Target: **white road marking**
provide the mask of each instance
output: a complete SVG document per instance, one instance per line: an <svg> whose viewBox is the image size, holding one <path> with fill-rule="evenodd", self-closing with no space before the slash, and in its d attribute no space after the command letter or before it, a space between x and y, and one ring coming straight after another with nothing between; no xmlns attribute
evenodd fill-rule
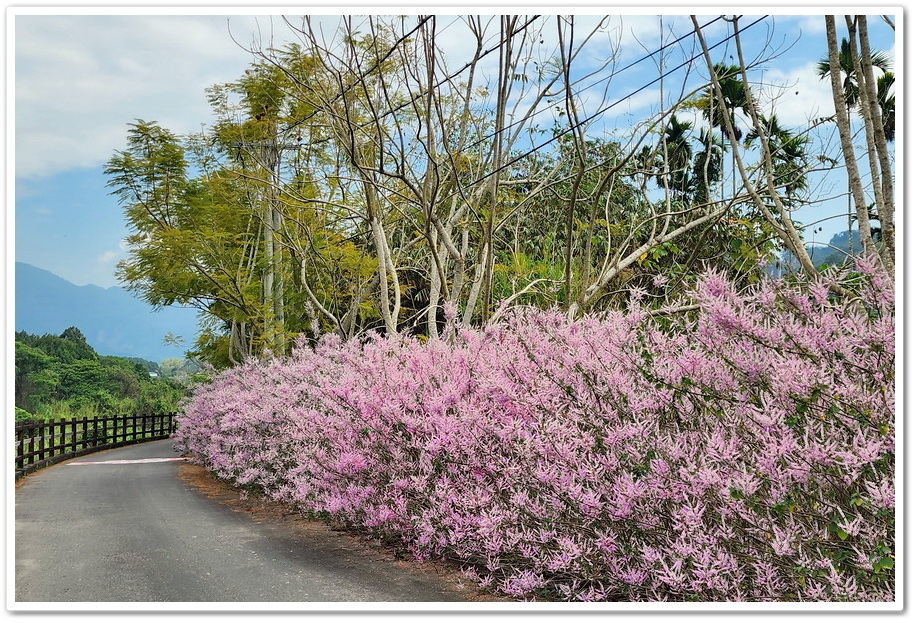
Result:
<svg viewBox="0 0 916 623"><path fill-rule="evenodd" d="M170 457L168 458L155 458L133 459L112 460L102 461L87 461L71 462L67 465L91 465L114 464L131 464L154 463L186 460L186 457Z"/></svg>

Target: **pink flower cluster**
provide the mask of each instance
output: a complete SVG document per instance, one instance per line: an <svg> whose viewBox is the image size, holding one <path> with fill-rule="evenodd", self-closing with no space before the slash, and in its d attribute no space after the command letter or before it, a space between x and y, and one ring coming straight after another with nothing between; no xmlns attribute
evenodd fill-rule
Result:
<svg viewBox="0 0 916 623"><path fill-rule="evenodd" d="M446 338L426 342L400 335L345 342L328 335L313 347L303 344L290 357L233 368L198 390L185 406L177 437L180 448L222 477L393 542L417 556L459 560L485 585L520 599L723 601L889 601L895 598L894 569L894 296L892 284L865 261L854 275L830 275L810 284L769 282L743 293L717 273L705 274L690 297L701 307L697 314L651 315L643 307L570 321L557 311L520 311L483 330L451 325ZM830 286L841 282L858 293L857 301L834 296Z"/></svg>

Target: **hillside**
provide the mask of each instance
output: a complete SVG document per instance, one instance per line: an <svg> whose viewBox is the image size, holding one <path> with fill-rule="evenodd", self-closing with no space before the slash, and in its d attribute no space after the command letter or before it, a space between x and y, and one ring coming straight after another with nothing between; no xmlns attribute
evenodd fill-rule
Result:
<svg viewBox="0 0 916 623"><path fill-rule="evenodd" d="M36 334L59 334L70 326L77 326L82 330L88 342L98 353L129 357L138 357L159 362L168 358L181 357L192 344L197 328L196 310L179 308L166 308L156 311L151 306L120 287L104 288L93 285L78 286L47 271L18 261L15 266L15 330ZM162 339L169 333L184 338L183 346L165 345Z"/></svg>

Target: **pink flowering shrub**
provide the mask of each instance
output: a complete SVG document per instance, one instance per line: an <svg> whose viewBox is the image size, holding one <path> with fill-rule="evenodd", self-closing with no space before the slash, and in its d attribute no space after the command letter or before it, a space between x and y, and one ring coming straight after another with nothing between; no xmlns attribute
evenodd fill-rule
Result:
<svg viewBox="0 0 916 623"><path fill-rule="evenodd" d="M185 407L177 437L181 448L222 477L401 544L417 557L444 557L462 562L488 586L515 597L577 600L886 601L894 599L894 297L892 284L865 261L855 276L829 275L809 285L769 282L742 294L715 272L703 276L691 298L701 309L693 315L652 316L640 307L569 322L557 311L520 311L483 330L451 326L450 338L425 342L402 336L345 342L327 335L314 348L303 344L289 358L238 366L199 389ZM833 296L830 287L841 283L859 298Z"/></svg>

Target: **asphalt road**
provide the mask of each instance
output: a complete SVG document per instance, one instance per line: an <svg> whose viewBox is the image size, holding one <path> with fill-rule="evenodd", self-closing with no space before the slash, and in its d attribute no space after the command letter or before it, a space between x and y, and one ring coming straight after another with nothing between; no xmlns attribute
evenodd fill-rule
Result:
<svg viewBox="0 0 916 623"><path fill-rule="evenodd" d="M444 576L369 554L353 545L354 536L331 534L326 538L303 538L273 521L258 521L200 493L177 476L181 461L85 464L89 462L178 457L168 439L120 448L80 457L33 473L17 485L15 493L15 602L441 602L469 600L469 592Z"/></svg>

